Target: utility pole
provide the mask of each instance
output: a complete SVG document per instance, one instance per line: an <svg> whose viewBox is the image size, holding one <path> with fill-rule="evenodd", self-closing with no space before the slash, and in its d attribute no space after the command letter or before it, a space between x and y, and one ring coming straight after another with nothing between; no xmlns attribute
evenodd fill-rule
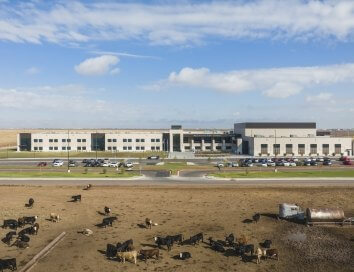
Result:
<svg viewBox="0 0 354 272"><path fill-rule="evenodd" d="M97 147L98 149L97 140L98 140L97 137L97 131L96 129L95 142L95 148L96 160L97 162Z"/></svg>
<svg viewBox="0 0 354 272"><path fill-rule="evenodd" d="M67 172L70 173L69 158L70 160L69 150L70 144L69 139L70 141L69 136L69 128L68 130L67 145Z"/></svg>
<svg viewBox="0 0 354 272"><path fill-rule="evenodd" d="M277 137L276 132L276 128L275 131L275 142L274 146L275 160L275 167L274 172L277 172L277 164L276 166L277 160L276 161L277 156L277 146L276 141Z"/></svg>

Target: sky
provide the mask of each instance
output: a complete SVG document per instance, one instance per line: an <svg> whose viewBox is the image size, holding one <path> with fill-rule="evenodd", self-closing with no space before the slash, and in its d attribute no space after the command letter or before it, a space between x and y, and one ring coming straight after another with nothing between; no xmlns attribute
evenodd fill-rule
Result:
<svg viewBox="0 0 354 272"><path fill-rule="evenodd" d="M235 122L278 122L302 121L317 122L319 128L354 128L354 0L307 1L303 0L269 0L189 1L185 0L135 1L54 1L34 0L30 1L0 0L0 128L167 128L176 123L188 128L232 128Z"/></svg>

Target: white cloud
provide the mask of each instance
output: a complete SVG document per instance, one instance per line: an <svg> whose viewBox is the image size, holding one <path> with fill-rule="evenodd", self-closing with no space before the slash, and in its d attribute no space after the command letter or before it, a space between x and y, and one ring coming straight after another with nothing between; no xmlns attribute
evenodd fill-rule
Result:
<svg viewBox="0 0 354 272"><path fill-rule="evenodd" d="M33 75L37 74L41 71L36 67L31 67L26 70L26 74Z"/></svg>
<svg viewBox="0 0 354 272"><path fill-rule="evenodd" d="M119 58L115 56L111 55L104 55L97 57L93 58L89 58L85 60L78 65L75 66L75 71L80 74L83 75L88 76L92 76L103 75L108 73L115 74L119 72L119 68L112 68L119 62Z"/></svg>
<svg viewBox="0 0 354 272"><path fill-rule="evenodd" d="M278 39L297 39L304 40L313 39L334 38L340 40L352 39L354 32L354 1L342 0L307 1L299 0L269 0L247 1L238 0L230 1L210 1L202 3L194 3L186 1L178 1L174 4L170 1L154 1L155 4L102 2L98 1L87 2L83 1L66 1L50 2L44 6L41 2L28 4L19 3L10 5L6 3L0 3L0 39L15 42L22 42L39 43L46 41L57 43L69 42L76 43L99 40L145 39L154 44L182 44L203 42L205 39L218 37L230 39L248 38L253 39L265 38Z"/></svg>
<svg viewBox="0 0 354 272"><path fill-rule="evenodd" d="M120 73L120 69L119 68L115 68L111 70L110 73L112 75L119 74Z"/></svg>
<svg viewBox="0 0 354 272"><path fill-rule="evenodd" d="M316 102L314 103L319 102L328 101L332 100L333 96L333 94L326 92L322 92L317 95L309 96L306 97L306 101L309 102Z"/></svg>
<svg viewBox="0 0 354 272"><path fill-rule="evenodd" d="M196 69L187 67L182 69L178 72L172 72L167 79L159 81L150 85L145 86L145 90L159 90L170 87L172 85L178 85L195 87L199 88L210 89L223 92L238 93L249 91L260 91L266 96L280 98L284 98L298 94L303 90L309 87L317 85L325 85L343 82L350 82L354 81L354 63L346 64L323 66L274 68L270 69L240 70L218 73L214 73L206 68L200 68Z"/></svg>

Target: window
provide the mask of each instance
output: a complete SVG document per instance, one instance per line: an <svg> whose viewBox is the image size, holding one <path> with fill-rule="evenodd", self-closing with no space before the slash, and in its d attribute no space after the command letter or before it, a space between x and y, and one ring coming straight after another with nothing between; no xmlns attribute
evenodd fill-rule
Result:
<svg viewBox="0 0 354 272"><path fill-rule="evenodd" d="M137 145L136 150L140 150L140 147L138 146Z"/></svg>
<svg viewBox="0 0 354 272"><path fill-rule="evenodd" d="M136 139L136 142L140 142L140 139Z"/></svg>
<svg viewBox="0 0 354 272"><path fill-rule="evenodd" d="M145 142L145 139L140 139L141 142Z"/></svg>
<svg viewBox="0 0 354 272"><path fill-rule="evenodd" d="M210 146L206 146L205 149L207 150L211 150L211 147ZM230 146L230 148L231 148L231 147Z"/></svg>
<svg viewBox="0 0 354 272"><path fill-rule="evenodd" d="M221 146L216 146L216 150L221 150Z"/></svg>
<svg viewBox="0 0 354 272"><path fill-rule="evenodd" d="M268 154L268 144L261 144L261 154Z"/></svg>
<svg viewBox="0 0 354 272"><path fill-rule="evenodd" d="M201 137L195 137L194 140L195 143L201 143Z"/></svg>
<svg viewBox="0 0 354 272"><path fill-rule="evenodd" d="M291 144L286 144L286 154L292 154L293 152L293 145Z"/></svg>
<svg viewBox="0 0 354 272"><path fill-rule="evenodd" d="M127 138L126 140L124 137L123 142L127 142Z"/></svg>
<svg viewBox="0 0 354 272"><path fill-rule="evenodd" d="M86 142L86 139L82 139L82 142Z"/></svg>
<svg viewBox="0 0 354 272"><path fill-rule="evenodd" d="M59 139L54 139L54 143L55 141L57 144L58 140Z"/></svg>
<svg viewBox="0 0 354 272"><path fill-rule="evenodd" d="M222 141L221 137L216 137L215 139L215 143L222 143Z"/></svg>
<svg viewBox="0 0 354 272"><path fill-rule="evenodd" d="M117 142L117 139L113 139L113 142Z"/></svg>
<svg viewBox="0 0 354 272"><path fill-rule="evenodd" d="M202 148L200 146L196 146L195 148L196 150L200 150Z"/></svg>
<svg viewBox="0 0 354 272"><path fill-rule="evenodd" d="M229 150L231 149L231 146L226 146L226 149Z"/></svg>
<svg viewBox="0 0 354 272"><path fill-rule="evenodd" d="M82 150L86 150L86 147L82 147Z"/></svg>
<svg viewBox="0 0 354 272"><path fill-rule="evenodd" d="M132 147L130 146L129 145L128 150L132 150Z"/></svg>
<svg viewBox="0 0 354 272"><path fill-rule="evenodd" d="M335 154L341 154L341 144L335 144Z"/></svg>
<svg viewBox="0 0 354 272"><path fill-rule="evenodd" d="M68 145L67 150L71 150L71 147L69 146Z"/></svg>
<svg viewBox="0 0 354 272"><path fill-rule="evenodd" d="M77 139L77 142L81 142L81 139Z"/></svg>
<svg viewBox="0 0 354 272"><path fill-rule="evenodd" d="M82 147L77 147L77 151L78 149L80 152L81 148Z"/></svg>
<svg viewBox="0 0 354 272"><path fill-rule="evenodd" d="M187 150L190 150L190 146L187 146L183 149Z"/></svg>
<svg viewBox="0 0 354 272"><path fill-rule="evenodd" d="M53 147L51 146L50 145L49 150L53 150Z"/></svg>
<svg viewBox="0 0 354 272"><path fill-rule="evenodd" d="M317 144L310 144L310 153L313 154L317 154Z"/></svg>
<svg viewBox="0 0 354 272"><path fill-rule="evenodd" d="M132 139L128 139L128 142L132 142Z"/></svg>
<svg viewBox="0 0 354 272"><path fill-rule="evenodd" d="M155 139L151 139L151 142L155 142Z"/></svg>
<svg viewBox="0 0 354 272"><path fill-rule="evenodd" d="M205 137L204 140L205 143L211 143L211 137Z"/></svg>
<svg viewBox="0 0 354 272"><path fill-rule="evenodd" d="M43 149L43 147L39 147L39 150L42 151Z"/></svg>
<svg viewBox="0 0 354 272"><path fill-rule="evenodd" d="M298 144L298 153L301 155L305 154L305 144Z"/></svg>
<svg viewBox="0 0 354 272"><path fill-rule="evenodd" d="M127 147L125 146L123 146L123 150L127 150Z"/></svg>
<svg viewBox="0 0 354 272"><path fill-rule="evenodd" d="M226 139L225 137L225 143L231 143L232 142L232 138L231 137L227 137Z"/></svg>
<svg viewBox="0 0 354 272"><path fill-rule="evenodd" d="M280 153L280 144L274 144L273 147L273 151L275 155L281 154Z"/></svg>
<svg viewBox="0 0 354 272"><path fill-rule="evenodd" d="M71 139L67 139L67 142L71 142Z"/></svg>
<svg viewBox="0 0 354 272"><path fill-rule="evenodd" d="M156 142L160 142L160 139L156 139Z"/></svg>
<svg viewBox="0 0 354 272"><path fill-rule="evenodd" d="M62 142L66 142L66 139L62 139Z"/></svg>
<svg viewBox="0 0 354 272"><path fill-rule="evenodd" d="M107 139L108 142L112 142L112 139Z"/></svg>
<svg viewBox="0 0 354 272"><path fill-rule="evenodd" d="M156 150L160 150L160 147L158 146L157 145Z"/></svg>
<svg viewBox="0 0 354 272"><path fill-rule="evenodd" d="M111 150L112 150L112 146L111 148L110 146L106 149Z"/></svg>
<svg viewBox="0 0 354 272"><path fill-rule="evenodd" d="M143 146L142 145L141 150L145 150L145 147Z"/></svg>
<svg viewBox="0 0 354 272"><path fill-rule="evenodd" d="M113 150L117 150L117 147L115 146L113 146Z"/></svg>
<svg viewBox="0 0 354 272"><path fill-rule="evenodd" d="M54 150L58 150L58 147L54 147Z"/></svg>
<svg viewBox="0 0 354 272"><path fill-rule="evenodd" d="M326 155L330 154L329 153L329 144L323 144L322 147L322 153Z"/></svg>
<svg viewBox="0 0 354 272"><path fill-rule="evenodd" d="M63 145L62 150L66 150L66 147L64 146Z"/></svg>
<svg viewBox="0 0 354 272"><path fill-rule="evenodd" d="M49 142L53 142L53 139L49 139Z"/></svg>
<svg viewBox="0 0 354 272"><path fill-rule="evenodd" d="M34 147L34 150L37 151L38 149L38 147Z"/></svg>
<svg viewBox="0 0 354 272"><path fill-rule="evenodd" d="M43 142L43 139L40 139L37 141L42 142Z"/></svg>
<svg viewBox="0 0 354 272"><path fill-rule="evenodd" d="M151 150L155 150L155 147L153 146L152 145Z"/></svg>
<svg viewBox="0 0 354 272"><path fill-rule="evenodd" d="M34 142L38 142L38 139L34 139Z"/></svg>
<svg viewBox="0 0 354 272"><path fill-rule="evenodd" d="M189 138L187 137L183 137L183 143L189 143Z"/></svg>

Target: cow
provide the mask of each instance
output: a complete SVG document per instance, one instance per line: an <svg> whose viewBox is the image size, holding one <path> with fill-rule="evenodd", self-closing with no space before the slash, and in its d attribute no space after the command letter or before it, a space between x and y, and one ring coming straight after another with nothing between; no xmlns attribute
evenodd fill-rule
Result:
<svg viewBox="0 0 354 272"><path fill-rule="evenodd" d="M59 214L51 213L50 214L50 220L53 222L59 222L60 221L60 217Z"/></svg>
<svg viewBox="0 0 354 272"><path fill-rule="evenodd" d="M107 244L106 249L106 256L108 259L112 259L116 257L117 253L117 249L115 245L111 244Z"/></svg>
<svg viewBox="0 0 354 272"><path fill-rule="evenodd" d="M83 190L90 190L92 188L92 184L89 184L85 186Z"/></svg>
<svg viewBox="0 0 354 272"><path fill-rule="evenodd" d="M107 226L111 226L111 227L113 226L113 222L117 220L118 219L115 215L114 217L108 217L103 219L102 222L102 226L106 228Z"/></svg>
<svg viewBox="0 0 354 272"><path fill-rule="evenodd" d="M138 255L137 251L133 250L135 251L121 252L117 252L117 255L124 264L125 262L125 260L128 259L134 259L134 264L137 264L137 253Z"/></svg>
<svg viewBox="0 0 354 272"><path fill-rule="evenodd" d="M39 230L39 224L37 223L36 222L33 226L34 234L37 235Z"/></svg>
<svg viewBox="0 0 354 272"><path fill-rule="evenodd" d="M111 209L109 207L105 206L104 209L104 213L106 216L110 215L111 211Z"/></svg>
<svg viewBox="0 0 354 272"><path fill-rule="evenodd" d="M151 229L153 224L152 220L148 218L146 218L145 221L146 228L147 228Z"/></svg>
<svg viewBox="0 0 354 272"><path fill-rule="evenodd" d="M3 223L2 228L6 228L9 227L11 229L17 230L18 226L18 224L17 220L11 219L7 219L9 220L4 220Z"/></svg>
<svg viewBox="0 0 354 272"><path fill-rule="evenodd" d="M182 260L186 260L190 258L191 258L191 253L187 252L182 252L179 254L179 258Z"/></svg>
<svg viewBox="0 0 354 272"><path fill-rule="evenodd" d="M17 235L16 231L12 231L8 232L4 238L1 240L8 245L10 245L11 242L13 238L13 236Z"/></svg>
<svg viewBox="0 0 354 272"><path fill-rule="evenodd" d="M257 261L256 261L258 265L261 261L261 257L263 256L263 253L262 248L261 250L258 246L256 250Z"/></svg>
<svg viewBox="0 0 354 272"><path fill-rule="evenodd" d="M158 261L159 257L159 249L154 248L156 249L151 249L145 250L141 249L139 252L140 256L141 254L142 256L145 261L146 262L148 258L152 258L155 257Z"/></svg>
<svg viewBox="0 0 354 272"><path fill-rule="evenodd" d="M271 258L276 257L276 260L279 260L279 257L278 250L274 248L272 249L267 249L263 250L263 256L266 258Z"/></svg>
<svg viewBox="0 0 354 272"><path fill-rule="evenodd" d="M89 229L84 229L81 233L85 235L85 236L89 236L93 234L93 231Z"/></svg>
<svg viewBox="0 0 354 272"><path fill-rule="evenodd" d="M16 258L13 258L9 259L0 259L0 271L2 272L6 269L10 269L12 271L17 270L17 265Z"/></svg>
<svg viewBox="0 0 354 272"><path fill-rule="evenodd" d="M254 245L252 244L247 244L245 245L240 245L235 247L235 250L238 255L243 256L247 253L251 253L251 256L255 255L254 254Z"/></svg>
<svg viewBox="0 0 354 272"><path fill-rule="evenodd" d="M81 195L75 195L71 197L73 202L75 202L80 201L81 203Z"/></svg>
<svg viewBox="0 0 354 272"><path fill-rule="evenodd" d="M32 226L27 228L26 228L22 230L18 233L18 236L21 236L27 234L32 235L36 234L36 228Z"/></svg>
<svg viewBox="0 0 354 272"><path fill-rule="evenodd" d="M19 235L17 239L24 242L28 243L30 241L30 237L24 234L20 235Z"/></svg>
<svg viewBox="0 0 354 272"><path fill-rule="evenodd" d="M223 245L220 243L216 241L214 241L212 237L210 237L208 238L210 246L213 250L214 250L218 252L220 252L224 253L226 251Z"/></svg>
<svg viewBox="0 0 354 272"><path fill-rule="evenodd" d="M25 249L29 247L29 244L26 242L20 240L16 240L11 246L15 246L21 249Z"/></svg>
<svg viewBox="0 0 354 272"><path fill-rule="evenodd" d="M117 251L117 252L132 251L134 250L133 244L133 240L131 239L128 240L122 243L117 243L116 247Z"/></svg>
<svg viewBox="0 0 354 272"><path fill-rule="evenodd" d="M178 235L166 236L171 239L173 243L177 242L178 244L182 244L183 242L183 235L181 234L176 234Z"/></svg>
<svg viewBox="0 0 354 272"><path fill-rule="evenodd" d="M241 237L236 240L239 245L243 245L247 244L247 239L245 235L243 234L240 236Z"/></svg>
<svg viewBox="0 0 354 272"><path fill-rule="evenodd" d="M27 224L33 225L36 221L38 218L38 216L31 216L29 217L24 217L22 218L24 223Z"/></svg>
<svg viewBox="0 0 354 272"><path fill-rule="evenodd" d="M258 223L258 222L260 219L260 214L259 213L255 213L257 214L253 215L253 217L252 217L254 222L257 223Z"/></svg>
<svg viewBox="0 0 354 272"><path fill-rule="evenodd" d="M227 236L225 238L226 243L230 246L233 245L233 244L235 240L235 238L232 232L231 234L230 234Z"/></svg>
<svg viewBox="0 0 354 272"><path fill-rule="evenodd" d="M25 224L25 221L23 217L19 217L21 218L18 218L17 223L18 221L18 227L23 228L21 227L25 226L26 222Z"/></svg>
<svg viewBox="0 0 354 272"><path fill-rule="evenodd" d="M261 242L261 246L264 248L269 249L271 247L272 241L270 240L265 240L262 244Z"/></svg>
<svg viewBox="0 0 354 272"><path fill-rule="evenodd" d="M198 245L200 241L204 242L203 239L203 233L199 233L195 235L190 237L189 242L191 244L196 245L198 242Z"/></svg>
<svg viewBox="0 0 354 272"><path fill-rule="evenodd" d="M167 246L167 250L170 251L173 244L173 242L171 238L167 236L168 237L162 238L164 237L154 237L155 243L157 244L158 248L161 248L161 245L165 245Z"/></svg>
<svg viewBox="0 0 354 272"><path fill-rule="evenodd" d="M32 208L34 204L34 200L35 199L31 198L28 200L28 204L25 204L26 207L31 208Z"/></svg>

